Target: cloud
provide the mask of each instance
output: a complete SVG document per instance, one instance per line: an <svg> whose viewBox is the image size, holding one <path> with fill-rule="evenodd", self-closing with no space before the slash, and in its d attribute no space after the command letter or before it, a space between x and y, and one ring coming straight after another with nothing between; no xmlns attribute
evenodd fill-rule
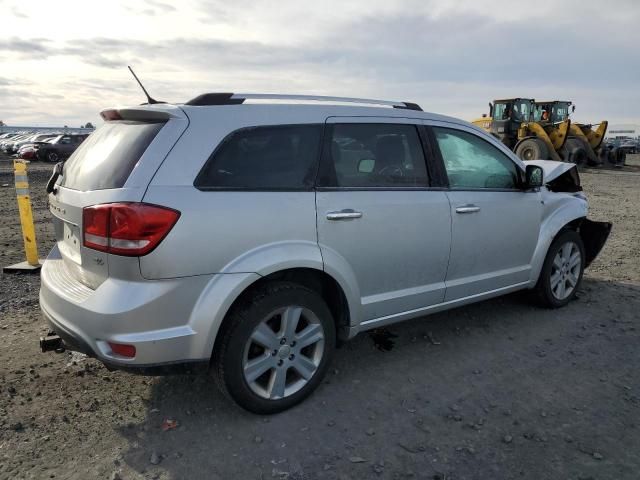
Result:
<svg viewBox="0 0 640 480"><path fill-rule="evenodd" d="M146 3L151 7L160 10L164 12L172 12L176 11L176 7L166 2L165 2L158 0L146 0Z"/></svg>
<svg viewBox="0 0 640 480"><path fill-rule="evenodd" d="M488 100L505 96L558 97L575 100L580 116L634 121L639 115L628 106L640 104L640 62L635 61L640 43L640 5L634 0L619 0L609 8L576 0L557 1L537 0L535 11L527 4L501 0L471 2L460 0L391 2L379 0L345 2L326 0L311 3L281 0L275 8L271 2L240 0L229 2L198 0L181 3L179 9L162 0L147 0L132 7L125 3L94 25L70 25L63 35L10 36L0 42L0 59L11 67L12 80L29 77L42 92L64 96L92 116L107 103L138 103L141 94L125 68L131 63L153 96L178 103L205 91L261 91L362 96L416 101L429 110L471 118L485 110ZM41 71L47 71L47 77L38 78ZM94 120L85 116L78 121Z"/></svg>
<svg viewBox="0 0 640 480"><path fill-rule="evenodd" d="M19 8L15 7L12 9L12 13L14 17L19 18L25 19L29 18L28 15L24 14Z"/></svg>
<svg viewBox="0 0 640 480"><path fill-rule="evenodd" d="M48 40L43 38L25 39L14 37L9 39L0 39L0 53L17 55L22 58L31 59L46 59L51 54L52 50L47 46Z"/></svg>

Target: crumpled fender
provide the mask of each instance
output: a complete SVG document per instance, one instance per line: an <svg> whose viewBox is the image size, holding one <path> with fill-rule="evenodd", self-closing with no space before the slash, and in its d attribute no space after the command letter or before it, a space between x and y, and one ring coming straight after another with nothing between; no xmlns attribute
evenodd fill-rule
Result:
<svg viewBox="0 0 640 480"><path fill-rule="evenodd" d="M587 202L580 198L569 196L556 197L556 194L544 195L543 192L544 209L543 220L540 229L538 242L532 258L531 269L530 288L536 284L546 256L549 248L554 239L560 230L568 224L574 221L586 218L588 209ZM562 206L557 205L558 202L563 202Z"/></svg>

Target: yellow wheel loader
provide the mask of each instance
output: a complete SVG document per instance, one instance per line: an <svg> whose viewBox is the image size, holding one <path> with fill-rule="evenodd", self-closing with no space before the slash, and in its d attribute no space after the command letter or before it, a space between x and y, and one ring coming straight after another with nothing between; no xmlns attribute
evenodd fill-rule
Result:
<svg viewBox="0 0 640 480"><path fill-rule="evenodd" d="M534 116L536 105L534 99L522 98L512 98L496 100L489 104L489 115L472 121L472 123L497 137L523 160L548 159L559 161L564 160L558 153L564 146L572 123L568 118L558 123L535 121Z"/></svg>
<svg viewBox="0 0 640 480"><path fill-rule="evenodd" d="M570 123L569 135L564 146L558 151L564 160L578 164L600 165L607 161L615 165L624 162L624 152L608 150L603 144L604 139L608 125L608 121L603 121L598 124L585 124L574 122ZM555 101L535 102L534 119L544 124L545 120L557 124L569 120L570 113L575 112L575 105L570 101Z"/></svg>

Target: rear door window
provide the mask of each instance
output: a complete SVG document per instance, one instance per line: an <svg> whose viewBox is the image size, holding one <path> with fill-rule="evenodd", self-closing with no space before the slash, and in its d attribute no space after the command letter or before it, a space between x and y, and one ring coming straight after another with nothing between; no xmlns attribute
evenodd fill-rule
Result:
<svg viewBox="0 0 640 480"><path fill-rule="evenodd" d="M322 125L286 125L245 128L232 133L222 143L209 159L193 184L200 189L291 190L305 190L313 187L322 129Z"/></svg>
<svg viewBox="0 0 640 480"><path fill-rule="evenodd" d="M111 121L107 122L85 139L65 163L60 185L64 187L81 191L122 188L130 174L147 148L163 126L164 122Z"/></svg>
<svg viewBox="0 0 640 480"><path fill-rule="evenodd" d="M427 187L428 182L425 158L416 125L407 124L346 123L331 125L325 150L323 170L318 183L324 187L386 188Z"/></svg>

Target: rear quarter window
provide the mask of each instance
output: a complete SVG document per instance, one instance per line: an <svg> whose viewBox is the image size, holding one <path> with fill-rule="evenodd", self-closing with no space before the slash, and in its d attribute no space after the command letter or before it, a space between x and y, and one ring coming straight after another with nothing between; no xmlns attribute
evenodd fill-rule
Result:
<svg viewBox="0 0 640 480"><path fill-rule="evenodd" d="M97 129L83 141L65 163L60 186L81 191L122 188L143 154L165 123L159 122L112 121L106 123Z"/></svg>
<svg viewBox="0 0 640 480"><path fill-rule="evenodd" d="M322 126L314 125L285 125L252 127L235 131L225 138L206 163L194 182L194 186L202 190L232 189L249 190L304 190L312 188L315 179Z"/></svg>

